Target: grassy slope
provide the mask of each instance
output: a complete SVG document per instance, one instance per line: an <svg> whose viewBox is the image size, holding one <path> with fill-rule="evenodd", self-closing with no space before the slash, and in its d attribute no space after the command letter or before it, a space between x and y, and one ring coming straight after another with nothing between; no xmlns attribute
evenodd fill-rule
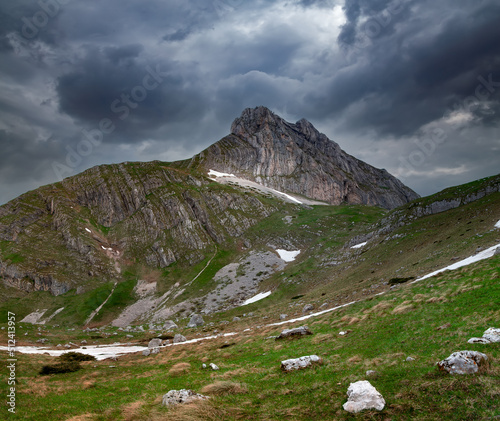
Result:
<svg viewBox="0 0 500 421"><path fill-rule="evenodd" d="M186 420L235 419L274 420L361 419L426 420L486 419L500 415L500 344L482 345L467 345L467 338L481 335L486 328L497 325L500 318L498 299L500 295L500 256L411 285L404 285L386 294L325 315L310 319L308 323L315 335L294 341L280 342L265 338L279 333L280 328L263 328L228 338L208 341L195 345L182 345L165 349L157 356L146 358L139 355L122 357L116 362L86 362L81 372L43 377L36 374L42 364L54 359L47 356L18 356L18 413L8 419L31 420L65 420L77 415L88 414L88 420L158 420L165 419ZM191 388L197 391L219 380L230 381L244 385L243 392L214 397L209 404L190 406L170 411L160 405L161 396L170 389ZM387 405L383 412L368 411L356 416L347 414L340 406L347 400L345 393L350 382L366 379L365 371L372 369L378 373L369 379L386 399ZM434 363L463 348L479 350L490 356L490 366L478 375L452 376L438 373ZM280 360L316 353L324 359L324 365L286 375L279 370ZM239 328L261 324L272 320L249 318L240 322ZM200 369L202 362L215 362L222 370L213 372ZM347 336L338 335L339 330L350 330ZM178 366L171 372L172 366L184 362L184 370ZM411 362L404 361L408 355L416 359ZM441 330L436 329L447 323L451 326ZM2 381L2 396L6 386ZM225 343L232 346L221 349Z"/></svg>

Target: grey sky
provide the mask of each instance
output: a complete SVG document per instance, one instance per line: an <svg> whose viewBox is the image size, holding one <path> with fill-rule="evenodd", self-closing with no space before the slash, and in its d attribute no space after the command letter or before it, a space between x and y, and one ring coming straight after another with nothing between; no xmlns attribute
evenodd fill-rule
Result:
<svg viewBox="0 0 500 421"><path fill-rule="evenodd" d="M264 105L291 122L306 118L350 154L391 172L422 195L500 172L500 5L497 0L287 0L212 0L108 0L104 1L48 0L0 1L0 204L26 191L77 173L94 165L126 161L173 160L190 157L227 134L232 121L244 108Z"/></svg>

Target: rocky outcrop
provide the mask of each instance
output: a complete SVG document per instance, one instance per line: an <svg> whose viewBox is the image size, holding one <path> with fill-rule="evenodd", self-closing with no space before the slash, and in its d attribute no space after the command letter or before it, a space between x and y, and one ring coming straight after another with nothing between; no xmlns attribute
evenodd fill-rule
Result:
<svg viewBox="0 0 500 421"><path fill-rule="evenodd" d="M340 146L317 131L311 123L304 119L294 124L287 122L264 107L258 107L254 109L247 109L232 124L230 134L192 159L190 166L200 166L206 171L211 169L226 173L231 173L281 191L298 194L335 205L346 203L351 204L365 204L392 209L420 197L385 170L377 169L345 153Z"/></svg>
<svg viewBox="0 0 500 421"><path fill-rule="evenodd" d="M479 343L483 344L500 343L500 328L488 328L484 333L482 337L480 338L472 338L468 340L468 343Z"/></svg>

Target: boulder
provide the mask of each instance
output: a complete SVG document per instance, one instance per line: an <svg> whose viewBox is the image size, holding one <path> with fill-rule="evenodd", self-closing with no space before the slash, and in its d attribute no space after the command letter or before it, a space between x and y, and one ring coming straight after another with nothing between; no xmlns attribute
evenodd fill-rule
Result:
<svg viewBox="0 0 500 421"><path fill-rule="evenodd" d="M350 385L347 392L348 400L343 406L344 410L353 413L357 413L364 410L369 409L383 410L385 406L385 401L381 394L367 381L359 381L351 384Z"/></svg>
<svg viewBox="0 0 500 421"><path fill-rule="evenodd" d="M485 344L496 343L500 342L500 329L498 328L489 328L482 334L484 335L480 338L472 338L468 340L468 343L476 343Z"/></svg>
<svg viewBox="0 0 500 421"><path fill-rule="evenodd" d="M483 337L490 341L492 343L496 343L500 342L500 328L489 328L484 332ZM500 249L496 249L499 250L500 250Z"/></svg>
<svg viewBox="0 0 500 421"><path fill-rule="evenodd" d="M154 348L151 349L151 354L159 354L160 352L160 348L158 347Z"/></svg>
<svg viewBox="0 0 500 421"><path fill-rule="evenodd" d="M143 356L149 356L151 353L151 349L147 348L149 349L145 349L142 353Z"/></svg>
<svg viewBox="0 0 500 421"><path fill-rule="evenodd" d="M173 339L173 342L174 344L179 343L186 342L187 340L184 336L180 334L176 334Z"/></svg>
<svg viewBox="0 0 500 421"><path fill-rule="evenodd" d="M281 314L280 316L280 320L284 320L289 316L286 314Z"/></svg>
<svg viewBox="0 0 500 421"><path fill-rule="evenodd" d="M167 393L163 396L162 404L166 406L176 405L190 402L201 399L209 399L206 396L196 393L191 390L182 389L180 390L172 390Z"/></svg>
<svg viewBox="0 0 500 421"><path fill-rule="evenodd" d="M281 362L281 369L286 372L288 372L301 369L306 368L310 366L314 363L321 363L322 359L316 355L309 356L305 356L295 359L291 359L285 360Z"/></svg>
<svg viewBox="0 0 500 421"><path fill-rule="evenodd" d="M437 363L438 368L451 374L473 374L477 372L480 366L484 364L489 359L486 355L480 352L474 351L460 351L452 354L447 358Z"/></svg>
<svg viewBox="0 0 500 421"><path fill-rule="evenodd" d="M171 320L167 320L164 324L163 326L163 330L170 330L177 329L178 327L176 323Z"/></svg>
<svg viewBox="0 0 500 421"><path fill-rule="evenodd" d="M148 344L148 348L157 348L161 346L162 342L163 341L159 338L155 338L151 340L150 341Z"/></svg>
<svg viewBox="0 0 500 421"><path fill-rule="evenodd" d="M193 314L187 326L188 328L192 328L197 327L204 325L204 321L200 314Z"/></svg>
<svg viewBox="0 0 500 421"><path fill-rule="evenodd" d="M276 341L277 340L288 338L293 338L300 337L308 335L312 335L312 333L309 329L308 326L301 326L297 328L287 329L283 330L280 335L276 337Z"/></svg>
<svg viewBox="0 0 500 421"><path fill-rule="evenodd" d="M312 304L308 304L306 305L305 305L303 309L303 313L306 313L311 311L315 308L314 307Z"/></svg>
<svg viewBox="0 0 500 421"><path fill-rule="evenodd" d="M219 368L216 364L212 363L209 364L209 365L211 369L215 371L218 370L219 370Z"/></svg>

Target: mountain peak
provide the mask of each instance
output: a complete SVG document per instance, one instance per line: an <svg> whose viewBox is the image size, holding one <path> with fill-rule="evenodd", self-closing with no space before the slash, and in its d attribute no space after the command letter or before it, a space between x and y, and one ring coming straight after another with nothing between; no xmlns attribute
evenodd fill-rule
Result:
<svg viewBox="0 0 500 421"><path fill-rule="evenodd" d="M302 119L294 124L286 121L264 106L244 109L240 117L235 119L231 127L231 133L192 159L193 165L200 165L204 171L214 170L233 174L281 191L303 195L311 199L323 201L336 205L344 203L373 205L391 209L399 206L419 197L418 195L386 171L375 168L345 153L339 145L320 132L307 119Z"/></svg>

